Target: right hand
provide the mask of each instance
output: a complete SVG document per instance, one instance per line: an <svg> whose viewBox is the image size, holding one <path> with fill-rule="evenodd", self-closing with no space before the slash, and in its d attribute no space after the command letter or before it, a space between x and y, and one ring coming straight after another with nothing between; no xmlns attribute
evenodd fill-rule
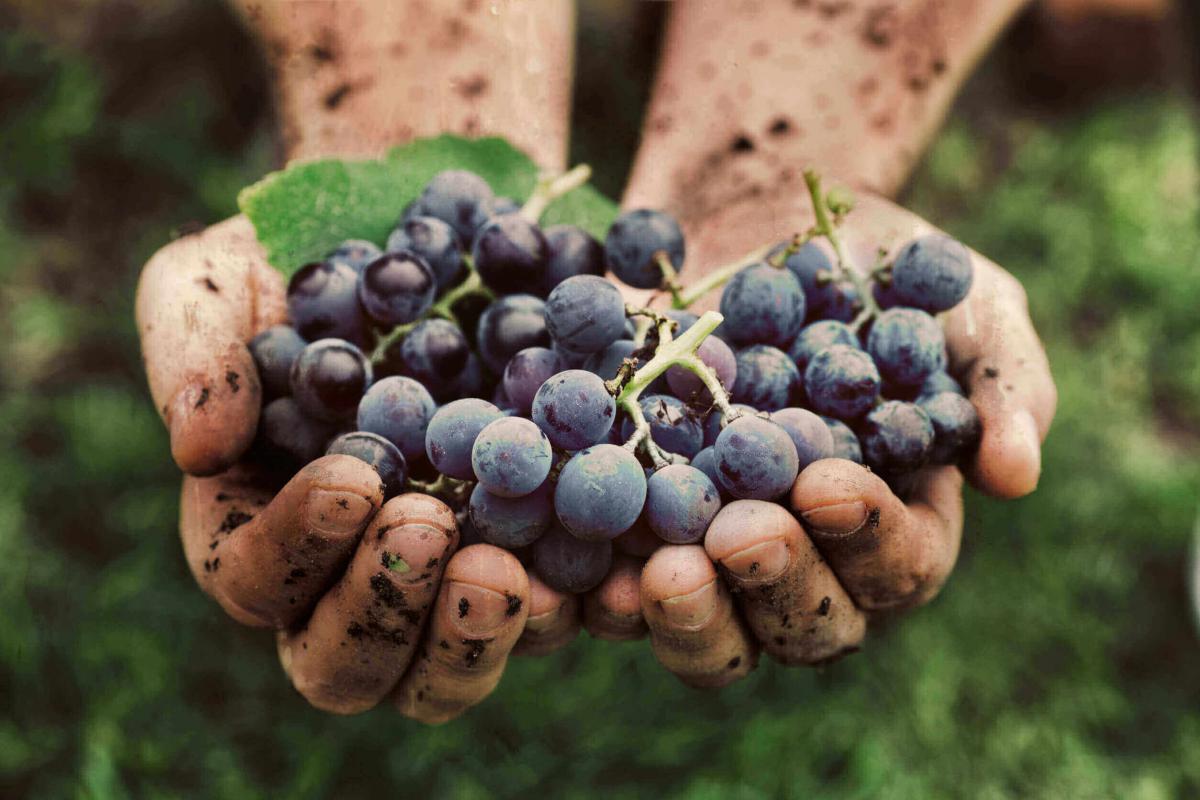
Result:
<svg viewBox="0 0 1200 800"><path fill-rule="evenodd" d="M390 697L404 715L430 724L449 720L487 696L498 682L511 650L546 653L573 640L580 626L580 600L542 585L509 552L484 544L458 549L458 533L451 509L429 495L405 494L384 503L380 478L369 465L346 455L325 456L305 466L278 492L240 458L254 439L262 396L257 370L245 343L262 329L286 320L284 279L267 262L248 219L238 216L165 246L146 264L137 289L136 313L150 391L170 434L172 455L183 472L180 532L188 565L200 586L240 623L277 629L280 658L295 687L316 707L336 713L359 713ZM411 568L402 573L385 567L398 557Z"/></svg>

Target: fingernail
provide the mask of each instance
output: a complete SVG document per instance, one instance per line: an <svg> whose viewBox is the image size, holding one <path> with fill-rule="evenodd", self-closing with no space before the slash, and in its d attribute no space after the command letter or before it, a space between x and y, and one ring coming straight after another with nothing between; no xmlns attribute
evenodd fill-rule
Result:
<svg viewBox="0 0 1200 800"><path fill-rule="evenodd" d="M716 581L713 580L693 592L661 600L660 605L666 617L674 626L687 629L696 629L708 622L715 613L717 605L717 594Z"/></svg>
<svg viewBox="0 0 1200 800"><path fill-rule="evenodd" d="M490 635L503 625L506 619L520 610L520 600L477 585L453 581L448 584L447 590L451 619L456 626L469 635L479 637Z"/></svg>
<svg viewBox="0 0 1200 800"><path fill-rule="evenodd" d="M838 536L847 535L861 528L867 520L866 504L861 501L835 504L820 507L801 513L805 523L816 533Z"/></svg>
<svg viewBox="0 0 1200 800"><path fill-rule="evenodd" d="M722 560L722 565L739 578L750 581L768 581L781 575L787 568L790 562L790 553L784 541L777 539L757 544L740 551Z"/></svg>
<svg viewBox="0 0 1200 800"><path fill-rule="evenodd" d="M412 525L386 532L382 548L381 562L400 580L411 584L432 579L439 574L450 539L443 531L427 526L420 526L420 530L413 530Z"/></svg>
<svg viewBox="0 0 1200 800"><path fill-rule="evenodd" d="M308 496L307 517L310 528L318 532L334 535L358 533L374 510L373 504L367 499L356 493L339 490L313 489Z"/></svg>
<svg viewBox="0 0 1200 800"><path fill-rule="evenodd" d="M1041 442L1037 424L1029 410L1021 410L1014 415L1014 425L1024 445L1029 452L1031 463L1035 464L1040 472Z"/></svg>

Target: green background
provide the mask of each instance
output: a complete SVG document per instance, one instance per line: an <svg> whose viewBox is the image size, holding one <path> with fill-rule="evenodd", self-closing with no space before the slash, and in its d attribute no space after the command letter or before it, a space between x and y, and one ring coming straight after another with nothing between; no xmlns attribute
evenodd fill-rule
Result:
<svg viewBox="0 0 1200 800"><path fill-rule="evenodd" d="M282 678L269 635L234 626L193 586L175 532L178 478L144 384L132 321L132 297L139 266L176 231L233 213L237 191L275 164L263 72L226 13L216 4L178 1L140 12L123 3L79 3L76 15L55 19L35 2L0 8L0 202L0 797L338 796L559 797L1194 797L1200 795L1200 650L1185 581L1200 478L1200 243L1196 162L1199 133L1188 98L1166 89L1106 97L1051 115L1014 92L1004 57L995 56L965 94L904 197L906 203L1014 271L1024 281L1060 387L1061 401L1038 494L1013 504L969 496L962 562L943 594L930 607L875 628L863 653L823 671L788 670L766 662L743 683L714 694L687 690L655 665L644 642L613 646L581 638L554 658L514 661L496 695L461 721L429 730L383 710L344 720L309 710ZM652 30L626 31L593 7L580 30L584 44L611 43L604 59L588 55L577 101L584 123L604 109L610 126L602 139L582 123L575 155L598 165L600 187L615 192L634 136Z"/></svg>

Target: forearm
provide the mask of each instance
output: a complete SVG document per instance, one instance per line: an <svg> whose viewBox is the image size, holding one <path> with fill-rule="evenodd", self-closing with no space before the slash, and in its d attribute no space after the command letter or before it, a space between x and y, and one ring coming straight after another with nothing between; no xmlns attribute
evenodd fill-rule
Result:
<svg viewBox="0 0 1200 800"><path fill-rule="evenodd" d="M233 0L241 14L261 40L275 76L285 158L289 160L329 155L374 156L414 138L449 132L470 136L497 135L506 137L546 168L562 168L566 157L574 17L573 5L566 0L469 0L462 2L394 0Z"/></svg>
<svg viewBox="0 0 1200 800"><path fill-rule="evenodd" d="M940 124L959 87L996 36L1027 0L912 0L890 3L869 3L838 0L758 3L756 8L733 10L725 3L690 2L674 4L666 33L663 57L625 203L668 207L685 222L702 219L728 203L782 193L803 193L801 170L809 165L855 186L890 196L898 190Z"/></svg>

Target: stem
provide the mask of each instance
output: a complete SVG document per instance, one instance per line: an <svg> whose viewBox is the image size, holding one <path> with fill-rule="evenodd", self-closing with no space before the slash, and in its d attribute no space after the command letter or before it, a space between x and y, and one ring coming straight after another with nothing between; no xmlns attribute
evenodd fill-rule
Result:
<svg viewBox="0 0 1200 800"><path fill-rule="evenodd" d="M673 307L681 309L681 286L678 280L678 274L672 263L668 254L664 251L657 251L654 258L663 275L662 287L666 289L672 297Z"/></svg>
<svg viewBox="0 0 1200 800"><path fill-rule="evenodd" d="M818 234L824 236L834 250L839 277L853 282L865 308L852 325L860 326L880 311L867 282L858 272L850 266L835 226L830 219L825 197L821 191L820 177L812 170L804 170L804 178L810 195L816 221L814 228Z"/></svg>
<svg viewBox="0 0 1200 800"><path fill-rule="evenodd" d="M677 364L688 369L701 379L713 399L713 403L723 415L727 417L733 413L727 393L714 372L695 355L681 360Z"/></svg>
<svg viewBox="0 0 1200 800"><path fill-rule="evenodd" d="M461 505L463 500L464 490L471 485L471 482L449 477L440 473L435 480L427 482L409 478L406 482L405 487L406 491L422 493L445 500L453 507Z"/></svg>
<svg viewBox="0 0 1200 800"><path fill-rule="evenodd" d="M591 177L591 168L586 164L581 164L561 175L540 178L533 191L519 213L530 222L537 223L549 205L560 197L585 184Z"/></svg>
<svg viewBox="0 0 1200 800"><path fill-rule="evenodd" d="M815 228L811 228L803 234L794 234L788 245L781 251L767 259L767 263L772 266L778 268L783 268L786 264L787 259L798 252L804 245L817 235Z"/></svg>
<svg viewBox="0 0 1200 800"><path fill-rule="evenodd" d="M766 257L774 245L770 245L757 249L726 265L720 267L710 272L699 281L679 292L674 298L673 306L677 309L685 309L711 291L722 286L743 269L761 261Z"/></svg>

